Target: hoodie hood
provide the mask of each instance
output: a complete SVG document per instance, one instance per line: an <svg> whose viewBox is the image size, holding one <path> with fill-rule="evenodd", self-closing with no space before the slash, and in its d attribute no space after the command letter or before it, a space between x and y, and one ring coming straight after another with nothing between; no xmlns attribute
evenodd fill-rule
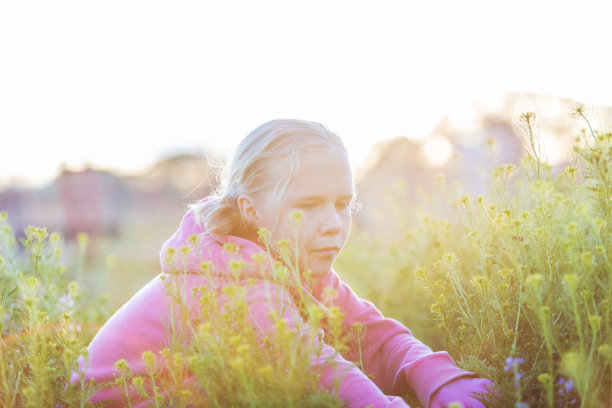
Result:
<svg viewBox="0 0 612 408"><path fill-rule="evenodd" d="M184 216L178 229L163 245L160 254L160 260L162 271L167 274L185 273L203 273L215 275L225 275L233 272L238 273L244 278L261 276L263 268L252 258L256 254L266 255L258 261L269 258L265 249L253 242L236 236L214 236L210 234L197 222L193 211L189 210ZM229 267L232 261L241 261L245 264L234 263L234 268Z"/></svg>

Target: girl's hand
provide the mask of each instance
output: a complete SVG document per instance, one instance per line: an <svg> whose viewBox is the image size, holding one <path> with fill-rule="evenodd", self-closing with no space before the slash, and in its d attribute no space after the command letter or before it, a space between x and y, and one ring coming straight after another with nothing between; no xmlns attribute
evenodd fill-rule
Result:
<svg viewBox="0 0 612 408"><path fill-rule="evenodd" d="M480 378L467 378L463 377L454 380L443 386L435 392L431 399L430 408L445 408L449 407L478 408L486 408L484 404L474 398L474 394L491 392L490 388L494 384L491 380ZM452 405L453 402L462 405Z"/></svg>

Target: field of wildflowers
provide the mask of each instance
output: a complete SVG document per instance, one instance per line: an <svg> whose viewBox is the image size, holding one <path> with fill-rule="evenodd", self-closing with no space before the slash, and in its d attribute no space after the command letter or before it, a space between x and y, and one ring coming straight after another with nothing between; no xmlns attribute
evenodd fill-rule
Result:
<svg viewBox="0 0 612 408"><path fill-rule="evenodd" d="M535 132L535 116L531 113L520 116L526 130L528 155L520 166L501 164L494 171L488 196L459 196L441 180L437 193L428 198L431 207L440 202L452 203L452 208L444 218L397 205L395 217L409 220L403 239L396 242L383 242L383 238L354 234L337 266L341 274L363 296L371 299L388 315L402 321L429 345L448 350L461 366L491 378L499 387L499 397L488 405L497 407L612 407L612 340L611 303L612 299L611 228L612 181L611 176L612 134L592 130L582 108L578 107L574 113L587 128L575 139L573 164L554 171L542 158ZM366 254L361 248L376 248Z"/></svg>
<svg viewBox="0 0 612 408"><path fill-rule="evenodd" d="M354 230L336 265L337 272L363 297L373 301L385 314L401 321L431 348L448 350L460 367L482 374L497 383L497 392L486 404L491 407L612 407L612 225L612 134L592 129L580 106L574 111L586 129L576 137L574 163L558 170L548 166L539 149L534 114L523 114L528 154L519 166L500 163L492 175L488 194L476 197L463 196L441 179L430 199L431 208L448 203L447 211L434 212L405 207L396 200L392 207L403 237L395 241ZM117 362L117 384L127 393L136 392L153 406L342 406L333 394L317 391L317 374L310 369L310 356L320 351L311 331L305 333L287 326L285 321L277 317L273 336L261 340L248 322L244 293L240 286L228 285L220 295L203 287L197 292L199 315L185 307L179 285L169 280L168 286L186 323L176 330L188 330L190 342L177 341L160 353L143 353L146 374L135 374L124 361ZM61 262L62 238L41 228L29 227L20 243L7 223L7 214L0 215L0 407L94 406L88 399L100 386L84 381L68 382L91 337L109 315L108 297L86 293L87 236L81 235L75 255L65 264ZM345 343L360 333L357 327L342 331L342 314L333 309L327 313L304 302L301 306L309 327L327 329L326 339L341 353ZM298 275L288 258L273 267L278 279ZM220 310L218 296L229 298L231 306ZM169 375L159 376L158 367L169 367ZM408 395L407 399L414 407L419 405ZM235 271L243 267L238 263L230 266Z"/></svg>

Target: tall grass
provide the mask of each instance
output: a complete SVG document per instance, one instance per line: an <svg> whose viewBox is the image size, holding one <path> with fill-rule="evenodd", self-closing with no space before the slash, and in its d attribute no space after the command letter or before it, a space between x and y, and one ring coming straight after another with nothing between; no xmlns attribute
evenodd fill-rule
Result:
<svg viewBox="0 0 612 408"><path fill-rule="evenodd" d="M201 274L209 282L190 291L186 287L187 272L163 276L168 296L171 300L172 325L168 329L169 347L159 350L144 350L142 356L144 370L134 371L124 359L115 364L117 376L109 383L86 381L77 364L79 356L87 356L86 346L107 316L105 298L92 301L75 279L82 279L87 237L81 234L74 273L70 276L60 261L61 237L57 234L49 235L45 229L30 227L19 246L3 212L0 218L0 282L2 286L0 362L0 407L45 407L49 406L92 407L91 396L108 385L116 387L124 395L122 407L145 403L149 406L266 407L340 407L342 403L331 390L320 388L319 379L328 367L334 369L334 355L322 355L321 330L326 329L326 342L342 352L348 339L341 327L344 315L337 308L325 309L310 301L301 288L298 271L286 241L278 242L284 262L273 262L269 252L258 259L262 273L269 274L270 288L277 290L271 315L272 327L264 333L252 320L247 293L262 281L242 276L243 261L238 259L237 248L229 245L224 248L234 259L229 264L227 277L221 280L210 262L202 262ZM288 296L282 288L291 289L300 315L293 315L284 308ZM169 256L182 256L196 247L174 249ZM79 380L70 382L74 373L79 373ZM313 358L319 361L313 371Z"/></svg>
<svg viewBox="0 0 612 408"><path fill-rule="evenodd" d="M491 175L491 187L485 196L461 196L441 182L431 200L437 205L448 204L449 212L443 216L408 208L398 201L393 206L402 238L393 242L355 230L336 264L337 271L362 296L373 301L384 313L401 321L433 349L447 349L463 369L473 370L495 381L499 391L488 401L490 407L612 407L612 271L611 258L612 134L593 130L580 106L574 113L586 126L576 139L573 164L561 169L551 169L539 151L534 114L523 114L528 155L519 165L500 164ZM127 396L136 394L153 406L341 406L333 392L320 390L317 372L311 369L312 356L321 352L315 337L318 329L325 329L327 341L342 353L349 342L359 338L359 327L344 327L340 309L321 310L298 295L296 301L302 319L313 329L305 332L279 312L273 316L273 330L262 336L252 324L247 312L249 288L258 283L240 278L241 263L237 261L228 266L234 273L222 291L205 284L189 294L181 287L181 274L166 280L168 290L175 302L178 324L170 334L174 340L168 349L143 353L144 371L135 372L125 361L118 361L116 384ZM0 406L94 406L88 398L103 385L80 381L68 384L79 355L86 355L86 345L109 314L103 297L93 299L84 288L86 238L82 235L73 268L68 271L61 261L62 238L41 228L29 227L22 242L17 242L4 213L0 217ZM286 243L280 243L286 250L283 262L270 264L276 285L289 288L299 275Z"/></svg>
<svg viewBox="0 0 612 408"><path fill-rule="evenodd" d="M256 258L261 274L269 277L265 282L243 273L244 261L239 258L238 247L227 244L224 248L233 259L228 263L228 273L221 279L214 264L204 261L201 265L201 275L206 284L189 289L187 271L163 276L167 293L172 300L172 324L168 332L170 346L157 352L145 351L142 355L146 371L133 372L125 360L120 361L115 365L121 376L115 381L124 391L125 406L148 402L149 406L264 407L341 407L342 403L332 390L320 388L319 380L327 368L335 370L334 355L324 356L320 340L320 330L326 329L326 341L339 351L343 350L348 340L342 330L343 315L337 308L328 310L310 301L298 284L299 273L288 251L284 252L283 262L274 261L269 251ZM264 291L270 295L270 314L254 320L250 306L253 294L260 295ZM199 248L195 245L171 249L168 256L175 259ZM290 290L299 314L293 314L287 303L290 295L286 290ZM278 245L288 250L288 241L278 241ZM198 238L194 235L189 241L196 243Z"/></svg>
<svg viewBox="0 0 612 408"><path fill-rule="evenodd" d="M84 406L93 388L89 384L67 385L72 371L76 368L76 359L85 352L85 346L105 316L105 298L90 300L87 294L75 279L81 275L79 265L70 278L60 259L62 250L61 237L57 234L48 234L44 228L28 227L24 237L18 245L14 234L7 222L7 213L1 213L0 218L0 330L2 337L0 344L0 405L4 407L43 407L60 405L75 406ZM87 243L86 237L81 235L78 259L82 259ZM75 262L82 267L82 262Z"/></svg>
<svg viewBox="0 0 612 408"><path fill-rule="evenodd" d="M447 349L464 368L476 371L494 380L499 387L500 398L490 401L491 407L612 407L612 324L611 317L612 285L610 205L612 198L612 134L592 130L588 121L575 143L573 164L555 171L544 161L538 147L534 113L521 115L527 134L527 155L520 166L502 164L493 171L489 195L448 199L449 190L441 189L433 199L451 201L453 209L447 217L427 215L416 221L412 211L405 211L401 217L412 220L412 229L405 230L405 240L387 244L388 251L377 251L365 266L375 265L372 271L355 265L351 258L371 240L365 235L350 242L338 267L351 283L361 287L375 275L386 275L373 294L385 312L402 320L429 343ZM574 114L586 121L582 108L578 106ZM425 314L437 324L422 320Z"/></svg>

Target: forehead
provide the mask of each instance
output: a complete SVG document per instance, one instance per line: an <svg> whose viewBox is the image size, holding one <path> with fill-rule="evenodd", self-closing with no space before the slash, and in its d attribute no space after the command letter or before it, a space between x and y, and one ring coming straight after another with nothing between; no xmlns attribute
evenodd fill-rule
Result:
<svg viewBox="0 0 612 408"><path fill-rule="evenodd" d="M332 197L353 195L353 183L352 172L346 152L336 148L317 151L307 151L301 154L298 170L293 176L290 188L288 190L288 199L290 200L302 197L314 196L319 197Z"/></svg>

